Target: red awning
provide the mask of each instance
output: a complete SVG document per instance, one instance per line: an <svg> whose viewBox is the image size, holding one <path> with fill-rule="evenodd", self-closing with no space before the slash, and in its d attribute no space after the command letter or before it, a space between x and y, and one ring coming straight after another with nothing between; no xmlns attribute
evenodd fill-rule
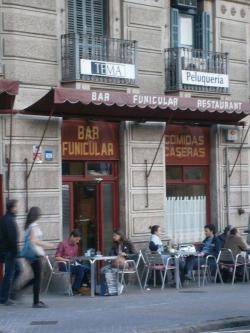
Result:
<svg viewBox="0 0 250 333"><path fill-rule="evenodd" d="M192 122L215 123L236 123L245 117L250 114L250 103L244 102L198 98L186 98L175 96L160 95L130 94L119 92L93 91L87 91L75 89L61 88L54 88L34 104L24 110L25 113L40 115L47 115L53 112L53 115L65 118L79 118L100 119L116 121L125 120L150 121L167 121L170 117L175 122L184 122L188 121Z"/></svg>
<svg viewBox="0 0 250 333"><path fill-rule="evenodd" d="M8 112L13 108L15 97L18 93L19 87L19 82L15 81L7 80L0 80L0 108L1 112Z"/></svg>

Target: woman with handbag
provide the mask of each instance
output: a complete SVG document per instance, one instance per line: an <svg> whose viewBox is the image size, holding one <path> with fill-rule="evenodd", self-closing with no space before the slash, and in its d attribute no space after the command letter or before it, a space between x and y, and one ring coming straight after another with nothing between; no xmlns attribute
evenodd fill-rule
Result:
<svg viewBox="0 0 250 333"><path fill-rule="evenodd" d="M41 217L41 211L39 207L33 207L29 210L24 228L25 232L24 246L21 252L21 257L24 257L29 264L33 272L34 277L22 287L22 290L29 286L33 285L33 308L45 308L47 307L44 303L40 301L40 287L41 281L42 263L42 259L45 255L44 247L54 247L53 244L42 241L42 232L39 226L36 221Z"/></svg>
<svg viewBox="0 0 250 333"><path fill-rule="evenodd" d="M115 230L113 233L113 244L111 249L109 253L109 255L113 256L117 256L117 258L113 263L113 267L118 268L123 268L125 263L126 259L131 258L131 256L135 257L137 254L133 245L124 235L120 230Z"/></svg>

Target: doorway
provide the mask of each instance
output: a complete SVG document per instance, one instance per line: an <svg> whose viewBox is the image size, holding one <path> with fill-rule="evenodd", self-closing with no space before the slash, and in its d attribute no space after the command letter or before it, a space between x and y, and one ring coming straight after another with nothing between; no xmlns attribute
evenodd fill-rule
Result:
<svg viewBox="0 0 250 333"><path fill-rule="evenodd" d="M115 181L107 181L96 182L92 181L65 181L63 184L62 198L63 204L63 238L66 239L71 230L76 229L80 230L82 236L79 254L83 254L90 248L100 251L104 254L108 254L112 244L112 234L114 229L118 227L117 215L118 206L117 185Z"/></svg>

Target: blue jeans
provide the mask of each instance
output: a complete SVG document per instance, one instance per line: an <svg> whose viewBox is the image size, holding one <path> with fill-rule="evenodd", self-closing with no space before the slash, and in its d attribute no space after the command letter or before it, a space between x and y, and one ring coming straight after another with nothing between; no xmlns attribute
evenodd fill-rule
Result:
<svg viewBox="0 0 250 333"><path fill-rule="evenodd" d="M13 286L15 281L18 277L20 273L20 267L17 261L16 257L13 256L11 252L6 252L1 255L1 258L5 268L5 271L3 279L1 286L0 295L0 302L3 303L7 302L10 297L10 296L13 291Z"/></svg>

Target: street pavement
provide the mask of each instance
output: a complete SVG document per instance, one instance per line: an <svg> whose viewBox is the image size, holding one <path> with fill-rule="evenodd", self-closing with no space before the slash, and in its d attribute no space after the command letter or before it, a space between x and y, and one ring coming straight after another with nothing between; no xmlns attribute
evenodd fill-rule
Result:
<svg viewBox="0 0 250 333"><path fill-rule="evenodd" d="M233 285L210 285L204 288L188 288L177 291L173 289L166 289L162 291L158 289L153 289L142 293L137 289L132 289L126 294L120 296L91 298L86 296L76 296L72 297L53 295L45 296L41 298L49 305L49 309L32 309L31 304L31 295L24 298L21 303L13 307L0 306L0 333L7 333L90 333L148 333L181 332L185 333L194 332L201 332L194 327L203 327L202 331L216 332L213 324L225 319L228 323L232 320L246 320L245 326L250 324L250 284L237 284Z"/></svg>

